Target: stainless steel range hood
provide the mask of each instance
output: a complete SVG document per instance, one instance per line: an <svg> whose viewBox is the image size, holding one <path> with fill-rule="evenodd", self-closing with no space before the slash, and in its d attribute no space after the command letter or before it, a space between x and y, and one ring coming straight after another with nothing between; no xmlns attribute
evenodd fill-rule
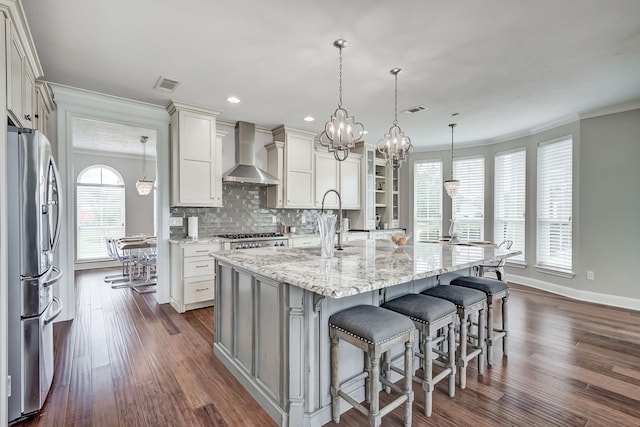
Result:
<svg viewBox="0 0 640 427"><path fill-rule="evenodd" d="M252 123L238 121L235 127L235 153L236 165L223 175L223 182L247 183L267 186L280 184L280 180L255 166L255 125Z"/></svg>

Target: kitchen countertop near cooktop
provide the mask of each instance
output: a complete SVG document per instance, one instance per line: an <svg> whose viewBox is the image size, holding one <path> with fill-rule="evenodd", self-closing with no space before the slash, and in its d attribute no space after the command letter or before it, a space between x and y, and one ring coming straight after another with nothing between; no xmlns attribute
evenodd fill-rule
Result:
<svg viewBox="0 0 640 427"><path fill-rule="evenodd" d="M437 243L420 243L395 249L390 241L374 240L366 240L344 244L344 251L335 251L335 257L328 259L322 259L320 247L304 248L270 247L217 252L210 255L218 260L267 278L302 288L324 296L339 298L388 287L445 273L464 269L520 254L520 251L498 249L490 247L462 246L445 245Z"/></svg>

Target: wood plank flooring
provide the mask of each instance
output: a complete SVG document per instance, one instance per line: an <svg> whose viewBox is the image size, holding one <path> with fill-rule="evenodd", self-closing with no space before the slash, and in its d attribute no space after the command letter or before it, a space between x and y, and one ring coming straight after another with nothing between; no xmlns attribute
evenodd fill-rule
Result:
<svg viewBox="0 0 640 427"><path fill-rule="evenodd" d="M72 322L57 323L54 328L56 372L52 389L41 414L15 425L26 426L270 426L276 425L213 355L213 308L207 308L178 314L168 305L156 304L155 294L138 294L127 289L112 289L101 280L110 270L79 272L77 279L79 294L78 317ZM465 390L456 389L456 397L448 398L444 383L438 384L433 400L433 415L429 419L423 415L424 393L415 382L413 426L640 426L640 313L576 301L512 284L510 303L510 353L503 359L500 347L495 352L496 364L479 377L474 362L468 372L468 384ZM367 426L365 417L353 409L341 416L340 426ZM402 426L402 406L382 419L382 426ZM380 398L385 402L392 398L383 393Z"/></svg>

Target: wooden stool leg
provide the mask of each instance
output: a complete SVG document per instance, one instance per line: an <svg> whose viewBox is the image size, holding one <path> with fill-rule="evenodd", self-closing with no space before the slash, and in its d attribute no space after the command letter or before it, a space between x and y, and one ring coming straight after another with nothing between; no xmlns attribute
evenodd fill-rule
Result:
<svg viewBox="0 0 640 427"><path fill-rule="evenodd" d="M335 423L339 423L340 417L340 399L338 395L339 380L338 375L339 342L339 338L333 335L330 330L330 368L331 382L330 391L332 402L332 418Z"/></svg>
<svg viewBox="0 0 640 427"><path fill-rule="evenodd" d="M478 345L481 350L478 356L478 370L480 374L484 373L485 369L485 362L486 348L487 348L485 340L485 315L484 310L486 310L486 304L483 304L484 309L479 310L478 315Z"/></svg>
<svg viewBox="0 0 640 427"><path fill-rule="evenodd" d="M460 368L460 388L465 390L466 386L466 373L467 359L466 361L467 353L467 331L468 333L467 315L466 310L463 310L463 314L460 318L460 338L459 349L458 364Z"/></svg>
<svg viewBox="0 0 640 427"><path fill-rule="evenodd" d="M424 356L424 376L423 387L425 394L425 405L424 412L426 416L431 416L432 412L432 396L434 388L433 379L432 342L432 338L428 331L425 331L423 341L424 352L422 353Z"/></svg>
<svg viewBox="0 0 640 427"><path fill-rule="evenodd" d="M487 307L487 324L486 328L487 334L486 344L487 352L487 362L490 368L493 361L493 326L494 319L493 321L493 308L492 299L489 299Z"/></svg>
<svg viewBox="0 0 640 427"><path fill-rule="evenodd" d="M455 320L448 325L448 353L449 357L448 362L448 366L451 370L451 374L449 376L449 387L448 389L450 397L454 397L455 393L455 379L456 369L455 356L456 352L455 335Z"/></svg>
<svg viewBox="0 0 640 427"><path fill-rule="evenodd" d="M504 332L504 335L502 339L503 350L503 354L506 356L508 353L508 336L509 332L508 323L508 302L509 296L508 292L502 300L502 328Z"/></svg>
<svg viewBox="0 0 640 427"><path fill-rule="evenodd" d="M368 368L369 384L369 419L371 427L380 427L381 419L379 408L379 389L378 389L380 370L380 361L372 348L369 354L369 370Z"/></svg>
<svg viewBox="0 0 640 427"><path fill-rule="evenodd" d="M405 404L405 427L410 427L412 423L412 411L413 393L412 389L413 385L413 357L414 359L413 339L411 339L405 343L404 367L405 373L405 385L404 389L407 396L407 400Z"/></svg>

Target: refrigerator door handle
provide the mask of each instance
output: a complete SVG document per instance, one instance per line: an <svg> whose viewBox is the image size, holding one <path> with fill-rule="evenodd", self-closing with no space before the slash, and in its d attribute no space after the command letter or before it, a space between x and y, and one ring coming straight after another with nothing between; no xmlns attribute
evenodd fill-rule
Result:
<svg viewBox="0 0 640 427"><path fill-rule="evenodd" d="M57 297L53 297L53 303L57 303L58 307L54 313L51 316L44 320L44 325L47 325L52 322L55 318L59 316L62 311L63 307L62 303Z"/></svg>
<svg viewBox="0 0 640 427"><path fill-rule="evenodd" d="M53 174L53 179L55 183L55 190L57 195L57 199L52 204L57 204L56 221L52 240L51 249L53 251L55 251L59 243L61 229L62 223L62 214L63 204L60 186L61 181L60 180L59 172L56 165L55 161L52 156L50 159L50 169ZM51 177L48 178L51 180Z"/></svg>
<svg viewBox="0 0 640 427"><path fill-rule="evenodd" d="M52 272L53 272L57 274L52 278L46 280L42 285L45 289L46 288L50 286L59 281L63 274L57 267L52 267Z"/></svg>

